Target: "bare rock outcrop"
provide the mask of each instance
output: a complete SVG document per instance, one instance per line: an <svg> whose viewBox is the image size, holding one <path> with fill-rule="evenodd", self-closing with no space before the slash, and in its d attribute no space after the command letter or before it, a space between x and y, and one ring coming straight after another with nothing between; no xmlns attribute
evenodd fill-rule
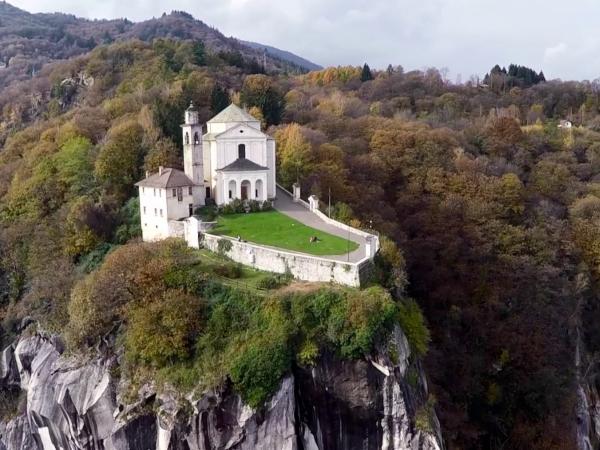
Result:
<svg viewBox="0 0 600 450"><path fill-rule="evenodd" d="M21 338L0 354L0 386L8 388L18 385L26 396L26 410L0 426L0 450L58 449L155 450L210 450L214 449L255 450L277 449L288 450L378 449L385 450L437 450L443 448L439 425L432 411L428 416L430 427L420 430L415 425L415 416L427 399L425 380L418 366L410 362L410 351L404 335L398 328L387 346L394 347L395 362L390 361L389 348L382 348L370 360L342 361L332 355L324 355L314 367L296 367L282 381L279 389L262 409L255 410L246 405L229 384L214 392L207 392L192 404L191 410L183 411L176 400L167 394L146 393L142 402L146 407L140 408L119 404L119 384L110 373L116 362L114 358L97 358L83 362L63 355L60 340L38 334ZM419 375L407 382L408 370Z"/></svg>

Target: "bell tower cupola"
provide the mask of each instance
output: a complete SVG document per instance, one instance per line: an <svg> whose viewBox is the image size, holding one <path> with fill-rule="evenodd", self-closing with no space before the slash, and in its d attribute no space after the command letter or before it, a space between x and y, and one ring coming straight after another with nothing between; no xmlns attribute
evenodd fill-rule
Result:
<svg viewBox="0 0 600 450"><path fill-rule="evenodd" d="M202 127L199 122L198 112L195 108L192 102L185 112L184 124L181 124L183 136L184 170L186 174L196 185L204 185L204 180L202 138Z"/></svg>

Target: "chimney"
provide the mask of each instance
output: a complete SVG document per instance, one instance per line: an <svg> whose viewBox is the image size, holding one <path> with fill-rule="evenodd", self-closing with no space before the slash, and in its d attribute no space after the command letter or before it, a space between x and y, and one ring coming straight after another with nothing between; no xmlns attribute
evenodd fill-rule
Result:
<svg viewBox="0 0 600 450"><path fill-rule="evenodd" d="M148 178L149 176L149 171L146 171L145 174L145 178Z"/></svg>
<svg viewBox="0 0 600 450"><path fill-rule="evenodd" d="M159 176L163 174L163 166L159 166L159 171L158 169Z"/></svg>

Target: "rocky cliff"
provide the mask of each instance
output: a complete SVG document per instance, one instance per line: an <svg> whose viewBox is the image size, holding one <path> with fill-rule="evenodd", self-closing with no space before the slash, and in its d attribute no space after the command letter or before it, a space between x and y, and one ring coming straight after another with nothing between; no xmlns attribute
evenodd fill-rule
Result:
<svg viewBox="0 0 600 450"><path fill-rule="evenodd" d="M402 332L397 328L385 349L381 348L372 358L356 361L342 361L331 355L324 355L315 367L294 369L281 383L279 390L263 408L255 410L245 405L229 385L184 402L167 393L157 393L147 386L134 404L126 404L119 395L124 381L116 378L118 362L115 357L99 357L82 362L77 358L64 356L60 338L39 333L22 337L2 352L0 360L0 386L3 390L20 389L23 397L21 409L0 425L0 450L55 449L173 450L248 449L324 450L337 449L437 450L442 448L439 424L427 396L425 379L417 364L411 362L408 344Z"/></svg>

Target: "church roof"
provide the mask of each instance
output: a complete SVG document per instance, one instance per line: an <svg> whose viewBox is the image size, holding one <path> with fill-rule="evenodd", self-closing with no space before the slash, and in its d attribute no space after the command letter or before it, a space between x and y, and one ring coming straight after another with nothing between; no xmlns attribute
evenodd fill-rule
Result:
<svg viewBox="0 0 600 450"><path fill-rule="evenodd" d="M254 117L247 112L236 105L232 103L218 114L207 122L210 123L219 123L242 122L258 122L259 120Z"/></svg>
<svg viewBox="0 0 600 450"><path fill-rule="evenodd" d="M244 158L239 158L230 164L220 169L216 170L226 172L245 171L256 171L269 170L268 168L260 165L248 159Z"/></svg>
<svg viewBox="0 0 600 450"><path fill-rule="evenodd" d="M194 182L183 172L179 170L171 168L162 169L162 174L160 171L136 183L136 186L161 188L171 188L187 186L193 186Z"/></svg>

